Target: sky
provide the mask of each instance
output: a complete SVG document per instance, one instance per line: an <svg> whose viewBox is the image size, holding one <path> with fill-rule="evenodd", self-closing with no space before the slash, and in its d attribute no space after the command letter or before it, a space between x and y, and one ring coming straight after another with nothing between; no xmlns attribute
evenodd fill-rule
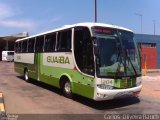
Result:
<svg viewBox="0 0 160 120"><path fill-rule="evenodd" d="M3 36L15 34L23 32L27 32L31 35L37 34L43 32L66 25L73 24L81 22L94 22L94 0L0 0L0 36ZM98 22L112 24L117 25L128 28L132 30L136 33L141 33L141 17L136 14L142 14L142 34L154 34L154 20L155 22L155 33L160 36L160 13L159 15L160 9L160 0L97 0L97 6Z"/></svg>

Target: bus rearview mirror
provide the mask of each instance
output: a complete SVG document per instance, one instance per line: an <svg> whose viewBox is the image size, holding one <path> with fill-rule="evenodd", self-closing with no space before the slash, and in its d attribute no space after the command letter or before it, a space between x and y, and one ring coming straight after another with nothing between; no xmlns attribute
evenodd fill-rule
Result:
<svg viewBox="0 0 160 120"><path fill-rule="evenodd" d="M96 56L99 55L100 52L99 47L97 44L94 44L94 53Z"/></svg>

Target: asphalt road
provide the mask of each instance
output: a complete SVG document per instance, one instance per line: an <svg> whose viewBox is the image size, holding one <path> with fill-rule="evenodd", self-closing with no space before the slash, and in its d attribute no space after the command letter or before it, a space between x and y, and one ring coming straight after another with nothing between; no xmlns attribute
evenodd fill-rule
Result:
<svg viewBox="0 0 160 120"><path fill-rule="evenodd" d="M60 90L53 87L33 80L29 83L28 83L24 81L22 76L17 73L14 72L14 64L9 62L0 62L0 90L4 95L6 113L11 114L64 114L68 114L72 115L75 114L79 114L79 118L83 114L90 114L94 115L96 114L100 114L103 119L105 114L160 114L160 77L153 77L155 76L149 77L144 77L143 84L143 88L139 98L133 97L128 98L124 99L106 101L96 102L79 96L75 96L75 97L76 98L72 99L65 98L62 94Z"/></svg>

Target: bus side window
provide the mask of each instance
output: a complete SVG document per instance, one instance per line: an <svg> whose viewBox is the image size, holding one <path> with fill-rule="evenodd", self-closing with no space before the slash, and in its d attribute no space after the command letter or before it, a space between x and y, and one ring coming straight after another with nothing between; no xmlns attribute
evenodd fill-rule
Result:
<svg viewBox="0 0 160 120"><path fill-rule="evenodd" d="M45 44L44 51L47 52L54 52L55 51L56 37L56 33L50 33L52 34L47 34L45 37Z"/></svg>
<svg viewBox="0 0 160 120"><path fill-rule="evenodd" d="M27 40L23 40L25 41L22 41L22 53L26 53L27 51Z"/></svg>
<svg viewBox="0 0 160 120"><path fill-rule="evenodd" d="M36 37L36 41L35 52L39 52L37 53L42 52L43 52L44 38L44 36L39 36L41 37Z"/></svg>
<svg viewBox="0 0 160 120"><path fill-rule="evenodd" d="M35 42L35 38L31 38L33 39L29 39L28 42L28 53L33 53L34 51Z"/></svg>
<svg viewBox="0 0 160 120"><path fill-rule="evenodd" d="M14 52L10 52L10 55L14 55Z"/></svg>
<svg viewBox="0 0 160 120"><path fill-rule="evenodd" d="M71 34L72 32L70 28L69 30L65 30L65 31L58 32L58 38L57 47L57 51L64 52L70 52L71 50Z"/></svg>
<svg viewBox="0 0 160 120"><path fill-rule="evenodd" d="M16 52L21 53L22 46L22 42L18 42L18 51Z"/></svg>
<svg viewBox="0 0 160 120"><path fill-rule="evenodd" d="M15 53L19 52L18 51L18 42L16 42L14 48Z"/></svg>
<svg viewBox="0 0 160 120"><path fill-rule="evenodd" d="M8 52L8 55L14 55L14 52Z"/></svg>
<svg viewBox="0 0 160 120"><path fill-rule="evenodd" d="M94 65L93 50L91 37L89 29L85 27L76 27L74 33L74 52L76 63L79 68L82 72L90 75L94 75Z"/></svg>

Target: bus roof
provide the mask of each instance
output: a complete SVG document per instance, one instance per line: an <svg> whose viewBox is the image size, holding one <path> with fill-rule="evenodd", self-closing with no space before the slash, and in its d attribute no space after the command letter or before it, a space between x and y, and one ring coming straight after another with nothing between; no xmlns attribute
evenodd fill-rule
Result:
<svg viewBox="0 0 160 120"><path fill-rule="evenodd" d="M114 28L128 31L133 32L132 30L122 27L114 25L102 23L96 23L90 22L86 22L84 23L79 23L71 25L65 25L59 28L45 32L35 35L20 39L17 40L17 42L23 40L35 37L42 35L43 35L53 32L59 31L65 29L72 28L78 26L82 26L89 27L90 28L94 26L105 27Z"/></svg>

